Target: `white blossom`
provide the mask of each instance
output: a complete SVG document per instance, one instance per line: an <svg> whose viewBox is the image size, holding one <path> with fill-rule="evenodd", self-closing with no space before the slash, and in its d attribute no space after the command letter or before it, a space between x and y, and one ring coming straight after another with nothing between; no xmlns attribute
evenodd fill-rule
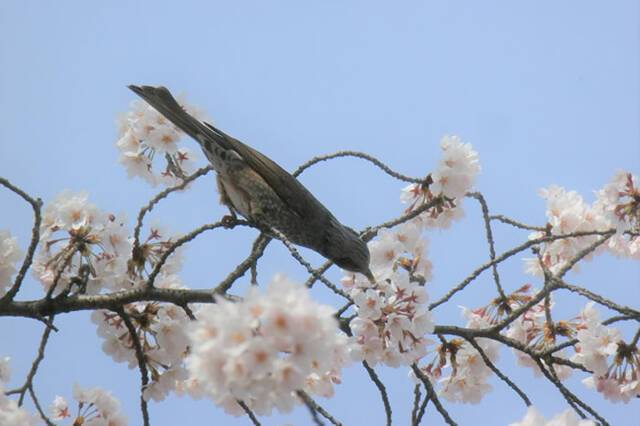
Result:
<svg viewBox="0 0 640 426"><path fill-rule="evenodd" d="M73 389L73 397L78 403L78 411L75 417L70 415L66 402L62 397L57 396L52 405L52 410L62 410L60 419L67 416L76 418L73 424L82 424L82 426L126 426L128 423L126 417L120 412L120 402L108 392L99 388L81 388L78 384L74 384Z"/></svg>
<svg viewBox="0 0 640 426"><path fill-rule="evenodd" d="M580 419L573 410L568 409L554 416L551 420L547 421L534 406L530 406L527 410L525 417L521 420L519 422L511 423L510 426L597 426L594 421L586 419Z"/></svg>
<svg viewBox="0 0 640 426"><path fill-rule="evenodd" d="M2 385L0 385L0 424L3 426L34 426L38 424L38 417L29 413L25 410L18 406L17 402L4 395L4 389Z"/></svg>
<svg viewBox="0 0 640 426"><path fill-rule="evenodd" d="M339 382L340 369L348 362L348 340L339 330L331 308L314 303L306 288L298 285L279 275L269 285L264 295L255 288L251 288L244 300L235 303L219 297L214 305L203 306L197 313L198 320L190 325L191 352L187 360L187 366L191 376L217 404L233 415L244 414L235 400L242 400L258 415L268 414L275 408L283 413L300 403L294 391L300 390L329 397L333 392L333 384Z"/></svg>
<svg viewBox="0 0 640 426"><path fill-rule="evenodd" d="M479 403L486 394L491 391L492 387L488 382L489 377L493 374L492 370L486 365L482 356L470 343L456 338L440 345L436 351L437 355L432 362L420 367L423 373L437 381L439 387L438 394L449 401L475 404ZM479 329L491 327L490 320L482 311L463 309L463 314L467 320L466 328ZM491 362L496 362L499 354L499 343L490 339L480 338L475 341ZM409 375L414 378L413 372ZM445 371L450 374L444 375Z"/></svg>
<svg viewBox="0 0 640 426"><path fill-rule="evenodd" d="M9 357L0 358L0 425L5 426L34 426L38 423L38 419L36 416L29 413L18 405L16 401L5 395L5 383L10 379L10 374Z"/></svg>
<svg viewBox="0 0 640 426"><path fill-rule="evenodd" d="M13 274L17 271L16 264L22 257L22 253L18 246L16 238L11 236L9 232L0 229L0 297L2 297L10 286Z"/></svg>
<svg viewBox="0 0 640 426"><path fill-rule="evenodd" d="M431 342L424 336L432 332L435 325L426 304L428 298L424 284L431 276L431 264L427 257L426 248L426 241L421 235L422 228L418 223L411 221L402 224L390 230L384 229L379 231L377 238L368 243L371 256L370 267L376 281L372 284L361 276L345 271L342 283L349 291L354 302L357 315L350 323L354 341L353 355L356 359L365 360L372 365L381 362L393 367L411 364L425 355L427 344Z"/></svg>
<svg viewBox="0 0 640 426"><path fill-rule="evenodd" d="M582 381L585 385L602 393L605 398L614 402L622 402L626 403L640 395L640 382L638 378L640 374L640 353L636 344L632 345L624 342L618 330L602 324L592 301L583 310L579 318L580 322L578 325L576 353L571 359L593 371L593 375Z"/></svg>
<svg viewBox="0 0 640 426"><path fill-rule="evenodd" d="M472 188L476 176L481 170L477 153L470 144L461 142L460 138L456 136L444 136L441 141L442 157L436 169L432 174L433 184L430 190L435 194L441 194L449 198L461 199Z"/></svg>
<svg viewBox="0 0 640 426"><path fill-rule="evenodd" d="M189 343L186 331L189 319L183 309L173 304L153 302L137 302L125 306L124 310L130 319L136 331L136 337L131 336L122 318L116 313L105 310L95 310L90 317L97 326L97 334L104 339L102 349L117 362L126 362L130 368L137 368L137 361L133 338L137 339L143 349L148 368L151 373L151 382L144 391L144 398L159 401L164 399L169 392L175 389L179 382L187 378L183 365L188 349ZM162 273L156 278L155 287L177 289L182 287L179 276Z"/></svg>
<svg viewBox="0 0 640 426"><path fill-rule="evenodd" d="M469 143L462 143L457 136L445 136L441 141L442 156L435 170L429 175L423 184L414 183L407 186L402 190L400 198L403 203L409 204L407 211L412 211L427 203L436 203L417 217L416 221L426 228L448 228L455 221L464 216L462 205L465 194L472 189L476 177L481 169L479 164L478 155Z"/></svg>
<svg viewBox="0 0 640 426"><path fill-rule="evenodd" d="M581 232L604 231L609 228L609 224L598 210L589 206L577 192L568 190L553 184L548 188L540 190L539 195L546 200L547 204L546 212L550 235L566 235ZM552 273L556 273L580 252L590 246L599 239L600 235L588 235L584 236L558 239L545 244L540 254L544 266ZM526 259L525 272L540 276L544 275L538 258ZM537 232L530 235L530 240L542 237L545 233Z"/></svg>
<svg viewBox="0 0 640 426"><path fill-rule="evenodd" d="M68 417L72 417L69 411L69 407L67 401L61 396L56 396L51 404L49 409L50 415L53 420L62 420Z"/></svg>
<svg viewBox="0 0 640 426"><path fill-rule="evenodd" d="M123 218L102 212L93 204L89 202L87 194L64 191L45 207L40 232L40 250L34 261L33 272L47 290L52 286L58 274L60 275L55 293L59 293L70 285L73 277L79 277L86 273L86 292L90 294L98 293L102 288L119 289L127 271L127 260L131 252L131 245Z"/></svg>
<svg viewBox="0 0 640 426"><path fill-rule="evenodd" d="M606 375L608 368L608 361L609 357L615 355L618 349L618 343L621 339L618 329L606 327L599 322L599 316L594 308L594 302L589 302L580 316L583 320L582 324L578 327L577 338L579 342L576 346L576 353L572 358L572 360L583 365L597 376L602 376Z"/></svg>
<svg viewBox="0 0 640 426"><path fill-rule="evenodd" d="M160 183L168 186L172 186L180 183L184 177L190 174L195 170L194 155L190 150L179 146L179 142L182 137L182 132L152 107L141 100L136 100L131 103L131 110L118 118L118 139L116 145L120 153L119 161L125 168L129 177L139 177L154 186ZM201 111L180 101L183 107L192 115L199 117L203 115ZM164 166L159 165L158 157L164 162Z"/></svg>
<svg viewBox="0 0 640 426"><path fill-rule="evenodd" d="M558 321L552 324L547 323L545 313L544 302L542 301L525 312L512 322L506 332L506 336L519 342L532 349L542 351L554 346L557 342L556 338L559 336L570 337L574 330L573 325L564 321ZM540 377L542 374L538 365L529 355L514 348L513 352L516 357L518 365L525 367L531 368L536 377ZM560 380L568 378L572 373L572 368L563 364L554 363L553 368L555 373ZM565 351L561 350L554 353L554 357L565 358ZM551 302L549 308L551 311L554 303ZM549 328L553 326L553 331Z"/></svg>
<svg viewBox="0 0 640 426"><path fill-rule="evenodd" d="M350 324L355 345L352 353L357 359L366 360L372 365L381 362L393 367L411 364L426 354L426 346L430 341L424 336L432 332L435 325L426 304L427 296L424 287L410 280L407 272L398 270L384 275L389 277L372 284L367 283L365 287L355 287L350 292L356 306L357 317ZM374 270L376 277L381 275L380 271Z"/></svg>
<svg viewBox="0 0 640 426"><path fill-rule="evenodd" d="M610 225L618 232L607 241L607 247L614 255L623 256L635 259L640 259L640 203L640 179L631 173L620 171L602 189L596 192L597 199L594 205L594 210L600 212Z"/></svg>
<svg viewBox="0 0 640 426"><path fill-rule="evenodd" d="M5 383L7 383L10 379L11 373L10 366L9 361L10 363L10 358L8 357L2 357L4 358L0 358L0 384Z"/></svg>

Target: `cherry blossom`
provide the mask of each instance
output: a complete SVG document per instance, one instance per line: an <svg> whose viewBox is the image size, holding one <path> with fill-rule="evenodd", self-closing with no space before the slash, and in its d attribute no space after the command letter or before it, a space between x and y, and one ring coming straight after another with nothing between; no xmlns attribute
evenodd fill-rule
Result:
<svg viewBox="0 0 640 426"><path fill-rule="evenodd" d="M5 393L5 383L10 379L10 374L9 357L0 358L0 425L5 426L35 426L38 422L38 418L20 407L15 400L9 398Z"/></svg>
<svg viewBox="0 0 640 426"><path fill-rule="evenodd" d="M409 204L407 211L411 211L424 204L438 200L434 206L417 217L423 226L431 228L448 228L452 222L463 217L462 203L465 195L473 186L476 176L481 170L477 153L470 144L464 143L456 136L444 136L441 141L442 156L437 167L427 178L424 183L419 184L415 183L407 186L403 189L400 197L402 202Z"/></svg>
<svg viewBox="0 0 640 426"><path fill-rule="evenodd" d="M0 358L0 383L5 383L9 381L11 373L10 368L10 358L8 357L2 357L4 358Z"/></svg>
<svg viewBox="0 0 640 426"><path fill-rule="evenodd" d="M77 402L77 414L72 415L67 401L61 396L56 396L49 409L52 420L63 420L67 418L71 420L73 425L92 426L126 426L128 423L126 418L120 411L120 402L108 392L99 388L92 388L84 389L74 383L73 390L73 397Z"/></svg>
<svg viewBox="0 0 640 426"><path fill-rule="evenodd" d="M435 325L426 304L427 296L424 287L411 280L407 272L398 270L392 273L386 278L373 284L360 283L365 287L355 287L350 291L356 306L357 317L352 320L350 324L355 345L353 354L357 359L364 360L373 365L382 362L393 367L411 364L426 354L426 346L430 341L424 336L432 332ZM376 270L375 275L379 275Z"/></svg>
<svg viewBox="0 0 640 426"><path fill-rule="evenodd" d="M579 194L556 185L540 190L540 196L548 202L546 212L548 223L546 232L535 232L530 235L531 240L547 235L562 235L580 232L606 231L613 228L617 231L603 246L586 258L591 258L595 254L601 253L606 248L616 255L640 259L640 200L640 190L638 186L638 178L630 173L621 171L616 174L611 181L596 193L597 199L592 205L587 204ZM572 258L598 240L600 235L588 235L584 236L559 239L545 244L541 254L544 267L553 273L559 272ZM525 259L525 271L538 276L542 276L542 266L537 258Z"/></svg>
<svg viewBox="0 0 640 426"><path fill-rule="evenodd" d="M87 194L66 191L55 198L45 209L40 230L40 250L34 261L33 271L45 288L50 289L59 274L55 294L69 288L73 283L86 286L78 290L93 294L97 293L104 287L114 289L119 288L120 282L127 270L126 261L131 252L131 247L124 219L115 215L101 212L97 207L89 202ZM80 278L86 273L86 279Z"/></svg>
<svg viewBox="0 0 640 426"><path fill-rule="evenodd" d="M11 284L11 279L13 275L17 270L15 264L20 260L22 253L18 246L16 238L11 236L9 232L0 229L0 298L6 293L7 289Z"/></svg>
<svg viewBox="0 0 640 426"><path fill-rule="evenodd" d="M195 170L194 154L188 149L177 145L182 136L182 132L157 111L142 100L136 100L131 103L131 110L118 118L118 140L115 144L121 154L119 161L125 168L129 177L139 177L154 186L160 183L170 186L180 183L183 178ZM161 156L165 162L164 171L154 171L154 160ZM203 116L201 111L180 101L184 108L191 114L197 117Z"/></svg>
<svg viewBox="0 0 640 426"><path fill-rule="evenodd" d="M616 255L640 259L640 178L627 172L620 171L600 190L596 192L597 198L593 208L601 213L617 231L616 235L609 239L606 246Z"/></svg>
<svg viewBox="0 0 640 426"><path fill-rule="evenodd" d="M184 310L175 305L166 303L149 302L129 304L124 307L124 311L129 317L136 331L136 339L140 342L151 377L151 382L144 390L145 399L163 400L170 391L174 390L178 382L187 378L183 363L188 350L188 340L186 329L189 319ZM134 341L121 317L112 311L97 310L92 313L92 321L98 325L97 334L104 339L103 350L117 362L127 362L130 368L135 368L137 364ZM161 273L154 284L158 288L183 288L178 276Z"/></svg>
<svg viewBox="0 0 640 426"><path fill-rule="evenodd" d="M594 421L586 419L580 419L570 408L554 416L551 420L547 421L539 412L535 407L531 406L530 405L524 418L518 422L512 423L509 426L597 426Z"/></svg>
<svg viewBox="0 0 640 426"><path fill-rule="evenodd" d="M327 397L333 395L333 384L340 381L340 370L348 361L348 338L339 332L332 308L314 303L305 287L296 284L279 275L268 285L265 294L261 294L254 286L242 301L232 302L218 296L215 304L202 307L196 314L198 319L190 327L191 351L186 362L190 374L213 400L230 414L239 415L244 413L235 400L243 401L258 415L268 414L275 408L282 412L287 412L300 402L294 391L301 390Z"/></svg>
<svg viewBox="0 0 640 426"><path fill-rule="evenodd" d="M63 397L58 395L54 399L49 408L50 415L53 420L62 420L71 416L69 409L68 403Z"/></svg>
<svg viewBox="0 0 640 426"><path fill-rule="evenodd" d="M540 190L539 195L548 202L546 212L548 223L548 234L553 235L564 235L579 232L602 231L609 229L609 223L599 211L590 207L576 191L569 191L557 185L553 185L548 188ZM559 239L545 244L540 254L544 266L552 273L556 273L561 269L576 255L599 239L600 235L590 235L577 237ZM538 258L526 259L525 272L538 276L543 276L542 266ZM530 239L542 238L546 233L540 232L530 234Z"/></svg>
<svg viewBox="0 0 640 426"><path fill-rule="evenodd" d="M515 340L536 351L543 351L552 347L556 344L558 336L565 337L572 337L575 331L575 327L572 323L562 320L550 323L547 320L545 311L544 302L542 301L529 309L512 322L506 332L506 336ZM542 374L538 365L528 354L519 350L515 349L513 351L517 359L518 365L531 368L536 376L541 376ZM572 369L566 365L554 363L553 368L555 373L560 380L564 380L571 375ZM554 352L554 356L565 359L564 350ZM550 302L549 310L553 310L553 302Z"/></svg>
<svg viewBox="0 0 640 426"><path fill-rule="evenodd" d="M623 341L618 330L606 326L601 323L597 312L592 301L585 307L580 316L581 322L578 327L576 353L571 360L582 364L592 371L594 375L582 381L586 386L602 393L605 398L614 402L627 402L640 395L640 354L636 343L628 344Z"/></svg>
<svg viewBox="0 0 640 426"><path fill-rule="evenodd" d="M470 343L458 338L447 341L443 341L435 350L436 356L430 363L420 367L423 373L437 381L439 385L438 393L448 401L477 404L492 388L487 379L493 374L491 369L486 365L481 355ZM463 307L463 314L467 320L466 327L475 329L488 328L491 320L482 310L469 310ZM497 361L499 353L499 344L493 340L481 338L475 341L491 362ZM448 375L444 376L444 371L449 371Z"/></svg>

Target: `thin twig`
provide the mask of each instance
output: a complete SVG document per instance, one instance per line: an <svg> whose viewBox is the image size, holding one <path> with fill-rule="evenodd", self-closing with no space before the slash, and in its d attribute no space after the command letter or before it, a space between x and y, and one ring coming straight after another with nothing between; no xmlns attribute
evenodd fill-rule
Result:
<svg viewBox="0 0 640 426"><path fill-rule="evenodd" d="M580 251L567 262L555 275L556 277L560 279L580 261L587 256L593 252L601 245L605 242L612 236L616 233L616 229L609 229L611 230L601 231L597 234L602 236L587 247Z"/></svg>
<svg viewBox="0 0 640 426"><path fill-rule="evenodd" d="M41 418L47 425L48 426L56 426L46 414L42 408L40 404L39 400L36 395L32 385L28 387L28 391L31 398Z"/></svg>
<svg viewBox="0 0 640 426"><path fill-rule="evenodd" d="M331 261L327 261L322 265L316 269L317 273L321 275L325 272L332 266L335 264ZM313 287L314 283L318 280L317 276L312 274L305 283L305 286L309 288Z"/></svg>
<svg viewBox="0 0 640 426"><path fill-rule="evenodd" d="M383 403L386 415L386 425L389 426L392 424L392 411L387 392L386 388L379 378L374 369L365 361L363 361L362 364L366 370L372 380L378 389Z"/></svg>
<svg viewBox="0 0 640 426"><path fill-rule="evenodd" d="M462 290L483 272L492 266L492 265L500 263L520 252L538 244L563 239L584 236L601 235L608 232L596 231L589 231L587 232L576 232L568 234L540 237L536 239L530 240L503 253L495 258L495 260L487 262L475 270L460 283L454 287L440 299L430 304L428 309L432 310L451 299L452 296Z"/></svg>
<svg viewBox="0 0 640 426"><path fill-rule="evenodd" d="M33 198L24 191L12 184L6 179L0 177L0 184L4 186L18 195L31 205L34 213L34 224L33 224L31 240L24 259L12 286L3 297L0 298L0 304L6 301L12 300L18 292L25 276L32 263L34 254L40 239L41 214L42 200L39 198Z"/></svg>
<svg viewBox="0 0 640 426"><path fill-rule="evenodd" d="M545 232L547 229L543 227L528 225L522 223L509 218L503 215L492 215L488 218L491 220L496 220L513 226L517 228L534 231Z"/></svg>
<svg viewBox="0 0 640 426"><path fill-rule="evenodd" d="M600 422L602 426L609 426L609 423L592 408L581 400L566 387L561 382L552 366L547 369L540 359L534 359L543 374L551 383L553 383L567 401L581 418L587 418L580 409L581 408L585 410Z"/></svg>
<svg viewBox="0 0 640 426"><path fill-rule="evenodd" d="M627 306L620 305L612 301L579 286L572 285L567 283L564 280L557 278L552 279L558 288L565 289L583 296L593 301L634 319L640 320L640 312Z"/></svg>
<svg viewBox="0 0 640 426"><path fill-rule="evenodd" d="M302 401L308 409L313 421L316 426L324 426L324 422L320 418L314 402L307 394L302 391L298 391L297 394Z"/></svg>
<svg viewBox="0 0 640 426"><path fill-rule="evenodd" d="M144 216L153 209L156 204L173 192L184 189L188 184L200 177L205 175L213 170L212 166L208 166L199 169L191 175L184 179L183 182L175 186L167 188L156 195L139 211L134 229L133 253L136 253L140 246L140 234L143 222Z"/></svg>
<svg viewBox="0 0 640 426"><path fill-rule="evenodd" d="M489 248L490 260L494 261L496 256L495 249L495 245L490 220L488 206L484 197L481 193L477 192L472 193L468 193L467 196L476 199L479 203L481 207L485 228L486 237ZM503 303L506 303L506 295L502 287L496 263L492 265L493 278L498 292Z"/></svg>
<svg viewBox="0 0 640 426"><path fill-rule="evenodd" d="M52 328L50 327L45 327L44 331L41 338L36 357L33 362L25 381L22 387L18 389L20 396L18 401L18 405L22 406L24 400L25 392L33 386L33 381L38 369L40 364L44 358L46 346L48 342ZM53 317L51 317L49 322L53 324Z"/></svg>
<svg viewBox="0 0 640 426"><path fill-rule="evenodd" d="M213 291L216 294L223 294L227 292L235 282L238 279L244 275L255 263L263 254L266 247L272 239L269 238L264 238L259 243L255 243L250 255L237 266L222 282L217 285Z"/></svg>
<svg viewBox="0 0 640 426"><path fill-rule="evenodd" d="M413 408L411 414L411 422L412 426L416 426L418 424L417 420L418 410L419 412L421 397L420 386L421 385L417 384L414 387L414 395Z"/></svg>
<svg viewBox="0 0 640 426"><path fill-rule="evenodd" d="M269 236L262 231L254 241L252 245L251 254L258 252L262 244L267 244L272 240ZM257 278L258 274L257 267L259 257L257 257L252 264L250 269L251 271L251 285L258 285Z"/></svg>
<svg viewBox="0 0 640 426"><path fill-rule="evenodd" d="M148 371L146 363L146 357L135 328L129 316L123 308L115 311L123 321L129 333L135 353L140 372L141 380L140 401L140 405L144 426L149 426L150 424L147 402L144 397L144 391L148 385L149 382Z"/></svg>
<svg viewBox="0 0 640 426"><path fill-rule="evenodd" d="M485 364L503 381L513 390L517 393L519 397L523 400L526 406L530 406L531 403L528 397L514 382L510 380L508 376L501 372L489 358L483 349L479 345L475 339L468 339L467 341L472 345L481 356Z"/></svg>
<svg viewBox="0 0 640 426"><path fill-rule="evenodd" d="M428 403L431 399L431 393L433 392L433 388L429 389L425 387L426 394L419 409L414 426L416 426L420 424L425 413Z"/></svg>
<svg viewBox="0 0 640 426"><path fill-rule="evenodd" d="M77 253L78 249L77 245L75 243L73 246L69 246L65 248L69 250L64 256L61 263L59 268L56 272L53 281L46 294L46 299L51 299L52 296L61 278L64 271L70 264L74 255Z"/></svg>
<svg viewBox="0 0 640 426"><path fill-rule="evenodd" d="M249 407L243 402L245 401L237 400L237 402L250 419L254 425L255 426L261 426L260 422L258 420L255 415Z"/></svg>
<svg viewBox="0 0 640 426"><path fill-rule="evenodd" d="M313 410L318 413L324 417L335 426L340 426L343 424L336 419L328 412L307 394L306 392L299 390L297 392L298 396L302 398L304 402L310 410L314 409Z"/></svg>
<svg viewBox="0 0 640 426"><path fill-rule="evenodd" d="M420 370L418 366L415 363L411 366L414 373L422 382L427 390L429 396L434 405L446 423L451 426L456 426L457 424L450 416L446 409L442 405L438 398L428 377Z"/></svg>
<svg viewBox="0 0 640 426"><path fill-rule="evenodd" d="M389 175L399 180L412 183L424 183L425 179L415 178L403 175L389 168L386 164L374 157L363 152L346 150L342 151L339 151L335 153L315 157L298 167L292 174L295 177L299 176L302 172L311 166L320 162L336 158L347 157L353 157L363 159L368 161L375 165Z"/></svg>
<svg viewBox="0 0 640 426"><path fill-rule="evenodd" d="M350 301L351 301L350 296L317 271L301 256L293 244L288 240L286 236L276 229L271 230L278 239L283 243L290 253L300 264L306 268L309 273L319 280L335 293Z"/></svg>
<svg viewBox="0 0 640 426"><path fill-rule="evenodd" d="M204 232L209 230L213 230L218 228L225 227L222 221L220 221L213 223L204 225L199 227L174 241L162 254L160 258L147 278L145 285L149 287L152 287L157 276L166 262L169 256L175 252L179 247L191 241ZM245 221L238 221L234 225L245 225Z"/></svg>

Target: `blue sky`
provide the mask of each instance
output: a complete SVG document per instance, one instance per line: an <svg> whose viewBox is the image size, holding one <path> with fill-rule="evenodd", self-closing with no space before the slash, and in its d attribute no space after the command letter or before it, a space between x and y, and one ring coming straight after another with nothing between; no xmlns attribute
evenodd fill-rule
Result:
<svg viewBox="0 0 640 426"><path fill-rule="evenodd" d="M478 150L483 170L477 183L493 211L535 224L544 224L544 204L535 191L554 183L579 192L588 200L619 168L640 173L640 5L635 1L506 2L385 1L235 1L47 2L26 0L0 2L0 174L46 202L64 189L87 190L99 208L134 216L141 205L157 191L138 180L129 180L117 162L115 118L134 97L127 84L164 84L206 110L216 125L258 149L290 170L315 155L346 149L366 151L406 174L422 177L437 163L439 141L444 134L457 134ZM46 404L57 394L70 396L72 383L109 388L121 400L132 424L138 424L138 372L112 363L102 350L86 312L62 316L35 385ZM304 173L302 181L344 222L358 229L400 214L399 183L357 160L337 160ZM467 218L449 231L429 234L434 277L428 288L433 300L487 259L478 207L467 202ZM253 231L205 234L189 248L183 278L192 287L209 288L248 252ZM154 210L151 217L177 231L187 231L224 215L210 176ZM603 256L570 276L571 281L637 307L640 270L637 263ZM322 401L344 424L382 423L382 407L362 368L348 370L334 400ZM524 407L515 395L494 379L494 391L478 406L446 404L460 424L504 424L523 417ZM29 320L0 319L0 355L12 355L16 385L30 364L41 325ZM190 417L190 423L247 424L247 419L227 419L210 402L173 398L150 407L153 425L171 425ZM504 350L499 365L529 392L531 399L547 416L565 408L564 400L550 385L515 367L514 355ZM12 194L0 190L1 228L11 229L25 248L31 224L30 210ZM493 298L490 275L483 275L469 291L435 313L439 324L462 324L457 305L478 306ZM412 389L404 370L379 368L382 378L390 386L397 424L407 424ZM263 281L279 270L302 281L304 272L281 246L273 243L260 266ZM631 425L632 405L611 405L583 388L576 377L567 383L616 425ZM535 280L523 275L521 262L516 259L500 268L508 290ZM527 235L495 225L499 253L525 239ZM264 424L309 424L309 416L303 408L288 416L262 419ZM585 302L564 294L558 301L559 315L573 316ZM30 278L20 296L25 299L39 296L40 286ZM329 293L318 287L313 294L327 304L335 301ZM440 418L428 409L430 424L440 424ZM305 251L316 263L321 258Z"/></svg>

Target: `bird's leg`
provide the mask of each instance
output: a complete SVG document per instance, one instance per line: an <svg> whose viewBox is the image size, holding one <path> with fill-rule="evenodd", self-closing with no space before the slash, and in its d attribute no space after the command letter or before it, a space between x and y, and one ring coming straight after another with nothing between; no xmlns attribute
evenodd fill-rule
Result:
<svg viewBox="0 0 640 426"><path fill-rule="evenodd" d="M230 198L227 193L218 174L216 181L218 189L220 196L220 203L226 206L229 210L229 214L224 216L221 220L224 227L228 229L232 229L236 224L238 219L237 215Z"/></svg>

